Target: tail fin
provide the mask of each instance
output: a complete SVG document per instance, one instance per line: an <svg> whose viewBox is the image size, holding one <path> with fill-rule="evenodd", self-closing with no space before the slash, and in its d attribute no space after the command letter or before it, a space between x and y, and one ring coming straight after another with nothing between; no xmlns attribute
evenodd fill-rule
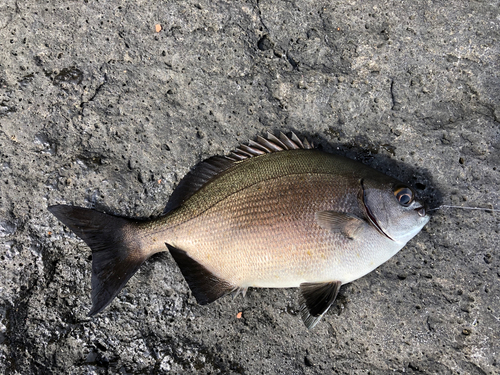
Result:
<svg viewBox="0 0 500 375"><path fill-rule="evenodd" d="M133 221L124 218L102 213L91 209L63 205L49 206L48 210L77 235L86 242L92 251L92 300L93 306L88 316L92 316L102 311L116 296L141 265L150 255L142 251L134 233L137 229Z"/></svg>

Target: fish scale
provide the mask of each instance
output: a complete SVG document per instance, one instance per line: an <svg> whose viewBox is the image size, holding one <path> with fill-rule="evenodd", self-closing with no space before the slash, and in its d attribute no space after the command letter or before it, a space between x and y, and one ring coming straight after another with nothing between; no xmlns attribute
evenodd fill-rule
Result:
<svg viewBox="0 0 500 375"><path fill-rule="evenodd" d="M424 207L415 197L412 189L401 182L350 159L312 149L309 142L302 142L294 135L290 138L280 133L280 138L270 135L237 149L227 157L213 157L195 167L179 184L168 203L164 216L146 221L140 221L118 217L83 208L68 206L53 206L48 209L86 242L93 249L92 304L91 316L103 310L148 257L157 252L170 251L198 302L205 305L232 291L245 292L248 287L300 287L301 316L308 328L312 328L322 317L334 301L340 286L363 276L390 258L406 244L429 220Z"/></svg>

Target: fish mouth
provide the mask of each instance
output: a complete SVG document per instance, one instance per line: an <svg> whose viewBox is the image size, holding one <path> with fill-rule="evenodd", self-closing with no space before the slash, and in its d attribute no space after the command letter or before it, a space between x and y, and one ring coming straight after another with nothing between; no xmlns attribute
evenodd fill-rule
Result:
<svg viewBox="0 0 500 375"><path fill-rule="evenodd" d="M423 204L422 206L417 207L414 209L420 217L425 217L427 213L427 206L426 208Z"/></svg>
<svg viewBox="0 0 500 375"><path fill-rule="evenodd" d="M372 225L376 228L378 232L392 241L396 241L386 233L381 227L371 210L366 201L366 197L365 190L363 184L363 180L361 180L362 195L362 199L363 205L365 209L366 215Z"/></svg>

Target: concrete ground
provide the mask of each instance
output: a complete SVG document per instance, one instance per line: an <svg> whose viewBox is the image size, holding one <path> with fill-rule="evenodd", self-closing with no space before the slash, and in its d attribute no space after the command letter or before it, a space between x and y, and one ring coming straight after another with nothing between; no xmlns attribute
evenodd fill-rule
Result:
<svg viewBox="0 0 500 375"><path fill-rule="evenodd" d="M154 257L131 279L123 291L103 313L90 319L90 249L46 210L49 204L73 204L134 217L158 216L175 186L194 164L210 156L225 153L260 134L293 131L309 138L325 150L347 155L414 185L431 207L442 204L500 209L500 1L413 1L206 1L1 1L0 8L0 372L8 374L161 374L165 373L238 374L500 374L500 213L491 211L437 210L428 225L397 255L368 276L342 287L337 303L313 331L306 330L298 315L298 290L252 289L245 298L223 298L208 306L197 305L172 258L167 253Z"/></svg>

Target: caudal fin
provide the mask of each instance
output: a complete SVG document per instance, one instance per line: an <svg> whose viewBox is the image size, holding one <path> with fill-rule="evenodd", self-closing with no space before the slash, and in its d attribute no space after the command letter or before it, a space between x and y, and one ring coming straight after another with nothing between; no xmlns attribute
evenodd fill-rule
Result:
<svg viewBox="0 0 500 375"><path fill-rule="evenodd" d="M48 210L77 235L92 249L92 300L93 306L88 316L92 316L102 311L116 296L141 265L150 255L142 251L134 233L137 229L133 222L127 219L84 208L64 205L48 206Z"/></svg>

